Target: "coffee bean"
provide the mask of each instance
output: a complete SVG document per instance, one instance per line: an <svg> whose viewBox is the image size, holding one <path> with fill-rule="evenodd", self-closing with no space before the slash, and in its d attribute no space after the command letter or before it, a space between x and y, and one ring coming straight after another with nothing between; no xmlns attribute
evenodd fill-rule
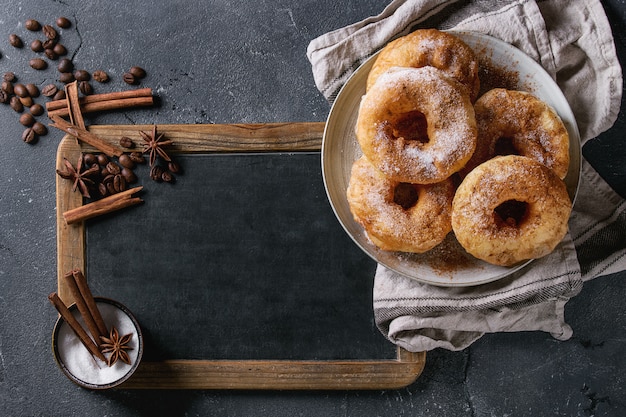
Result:
<svg viewBox="0 0 626 417"><path fill-rule="evenodd" d="M133 169L135 166L134 162L129 158L131 157L127 154L123 154L118 158L118 162L124 167L129 169Z"/></svg>
<svg viewBox="0 0 626 417"><path fill-rule="evenodd" d="M46 49L52 49L56 46L57 42L55 39L46 39L42 44L43 48Z"/></svg>
<svg viewBox="0 0 626 417"><path fill-rule="evenodd" d="M66 94L64 90L59 89L52 98L54 100L62 100L66 99Z"/></svg>
<svg viewBox="0 0 626 417"><path fill-rule="evenodd" d="M75 80L74 76L72 72L64 72L66 73L61 73L59 76L59 81L65 84L75 81Z"/></svg>
<svg viewBox="0 0 626 417"><path fill-rule="evenodd" d="M58 89L56 85L54 84L49 84L45 86L44 86L41 91L42 94L47 97L53 97L58 91Z"/></svg>
<svg viewBox="0 0 626 417"><path fill-rule="evenodd" d="M24 96L26 97L19 97L20 102L22 103L24 107L31 107L34 103L34 102L33 98L29 96Z"/></svg>
<svg viewBox="0 0 626 417"><path fill-rule="evenodd" d="M119 142L120 146L124 147L125 148L132 148L134 145L133 140L128 137L124 136L120 138Z"/></svg>
<svg viewBox="0 0 626 417"><path fill-rule="evenodd" d="M84 162L87 166L91 166L98 163L96 156L92 153L86 153L84 154L83 155L83 160Z"/></svg>
<svg viewBox="0 0 626 417"><path fill-rule="evenodd" d="M18 79L17 78L13 72L5 72L3 76L3 80L9 82L14 82Z"/></svg>
<svg viewBox="0 0 626 417"><path fill-rule="evenodd" d="M104 83L108 81L109 79L108 75L105 71L99 70L97 70L93 72L93 77L97 82Z"/></svg>
<svg viewBox="0 0 626 417"><path fill-rule="evenodd" d="M6 92L4 90L0 90L0 103L1 103L5 104L9 102L10 98L10 95Z"/></svg>
<svg viewBox="0 0 626 417"><path fill-rule="evenodd" d="M169 183L174 182L175 179L173 175L169 171L165 170L164 170L161 176L162 180Z"/></svg>
<svg viewBox="0 0 626 417"><path fill-rule="evenodd" d="M99 165L104 167L105 166L109 163L109 158L104 154L98 154L97 157L98 163Z"/></svg>
<svg viewBox="0 0 626 417"><path fill-rule="evenodd" d="M79 89L83 95L89 95L93 94L93 89L91 85L88 81L80 81L79 84Z"/></svg>
<svg viewBox="0 0 626 417"><path fill-rule="evenodd" d="M131 169L124 167L121 171L121 175L125 178L127 183L134 183L137 181L137 177L135 173Z"/></svg>
<svg viewBox="0 0 626 417"><path fill-rule="evenodd" d="M175 174L180 172L180 165L177 163L173 161L169 161L171 162L168 162L168 170L173 173Z"/></svg>
<svg viewBox="0 0 626 417"><path fill-rule="evenodd" d="M59 43L58 43L53 47L53 51L59 56L63 56L67 55L67 50L65 46Z"/></svg>
<svg viewBox="0 0 626 417"><path fill-rule="evenodd" d="M29 61L29 64L33 69L38 70L42 70L46 69L48 65L46 61L40 58L34 58Z"/></svg>
<svg viewBox="0 0 626 417"><path fill-rule="evenodd" d="M27 143L33 143L37 138L36 134L32 128L27 128L23 131L22 136L22 140Z"/></svg>
<svg viewBox="0 0 626 417"><path fill-rule="evenodd" d="M22 48L23 46L23 42L21 38L16 34L10 34L9 37L9 42L13 47L18 48Z"/></svg>
<svg viewBox="0 0 626 417"><path fill-rule="evenodd" d="M19 121L24 126L28 127L32 126L35 122L35 119L33 115L29 113L24 113L20 116Z"/></svg>
<svg viewBox="0 0 626 417"><path fill-rule="evenodd" d="M56 19L56 23L58 27L63 28L65 29L70 27L71 26L71 22L68 18L64 17L60 17Z"/></svg>
<svg viewBox="0 0 626 417"><path fill-rule="evenodd" d="M145 160L143 154L140 152L131 152L131 153L129 156L129 157L133 162L137 164L141 164L145 163Z"/></svg>
<svg viewBox="0 0 626 417"><path fill-rule="evenodd" d="M20 83L14 85L14 94L18 96L19 97L24 97L28 96L28 91L24 85Z"/></svg>
<svg viewBox="0 0 626 417"><path fill-rule="evenodd" d="M25 23L25 28L30 31L37 31L41 29L41 25L37 20L33 19L27 19Z"/></svg>
<svg viewBox="0 0 626 417"><path fill-rule="evenodd" d="M124 82L130 85L134 85L137 84L137 80L135 76L129 72L128 73L124 73L122 78Z"/></svg>
<svg viewBox="0 0 626 417"><path fill-rule="evenodd" d="M31 83L29 83L25 85L26 90L27 88L28 93L31 97L35 98L39 96L40 92L38 88L35 84Z"/></svg>
<svg viewBox="0 0 626 417"><path fill-rule="evenodd" d="M133 66L129 71L132 75L138 79L141 79L145 77L146 75L146 71L142 68L138 66Z"/></svg>
<svg viewBox="0 0 626 417"><path fill-rule="evenodd" d="M44 112L44 107L41 105L36 103L32 105L29 110L30 112L33 116L39 116L43 114Z"/></svg>
<svg viewBox="0 0 626 417"><path fill-rule="evenodd" d="M121 170L121 169L117 164L113 162L110 162L106 164L106 168L109 173L115 175L119 174Z"/></svg>
<svg viewBox="0 0 626 417"><path fill-rule="evenodd" d="M120 174L116 174L114 178L113 185L115 192L118 193L126 190L127 186L125 177Z"/></svg>
<svg viewBox="0 0 626 417"><path fill-rule="evenodd" d="M43 136L47 134L48 133L48 129L47 128L43 123L39 122L35 122L32 127L33 131L39 136Z"/></svg>
<svg viewBox="0 0 626 417"><path fill-rule="evenodd" d="M14 87L13 83L7 81L3 81L2 83L1 90L5 92L9 95L13 95L14 93Z"/></svg>
<svg viewBox="0 0 626 417"><path fill-rule="evenodd" d="M73 70L74 66L72 61L68 58L64 58L60 60L58 65L57 68L60 73L69 73Z"/></svg>
<svg viewBox="0 0 626 417"><path fill-rule="evenodd" d="M54 50L50 48L46 48L45 50L44 48L44 53L48 59L52 60L56 60L58 59L58 55L54 52Z"/></svg>
<svg viewBox="0 0 626 417"><path fill-rule="evenodd" d="M154 181L159 182L163 181L163 180L162 176L164 171L162 167L158 165L155 165L151 168L150 173L150 178Z"/></svg>
<svg viewBox="0 0 626 417"><path fill-rule="evenodd" d="M22 103L17 96L13 96L10 100L10 105L12 109L18 113L19 113L23 112L24 108L24 107Z"/></svg>
<svg viewBox="0 0 626 417"><path fill-rule="evenodd" d="M50 25L44 25L43 28L43 32L45 36L49 39L56 39L58 36L58 34L56 30Z"/></svg>
<svg viewBox="0 0 626 417"><path fill-rule="evenodd" d="M84 70L77 70L74 72L74 76L77 81L89 81L90 79L90 74L88 71Z"/></svg>
<svg viewBox="0 0 626 417"><path fill-rule="evenodd" d="M31 50L35 52L43 52L44 49L42 41L38 39L36 39L32 41L30 45Z"/></svg>

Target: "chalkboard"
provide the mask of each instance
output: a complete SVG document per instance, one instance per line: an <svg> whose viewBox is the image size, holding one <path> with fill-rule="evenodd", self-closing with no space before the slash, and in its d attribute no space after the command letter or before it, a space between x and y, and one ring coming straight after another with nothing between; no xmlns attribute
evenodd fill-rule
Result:
<svg viewBox="0 0 626 417"><path fill-rule="evenodd" d="M87 275L100 295L113 297L125 304L137 315L146 337L145 359L152 360L179 358L308 359L328 359L393 357L394 351L374 326L372 314L372 287L375 265L350 239L340 226L327 200L321 176L319 153L267 153L263 154L192 155L175 157L185 171L171 184L148 180L146 169L136 170L142 180L144 204L87 222Z"/></svg>

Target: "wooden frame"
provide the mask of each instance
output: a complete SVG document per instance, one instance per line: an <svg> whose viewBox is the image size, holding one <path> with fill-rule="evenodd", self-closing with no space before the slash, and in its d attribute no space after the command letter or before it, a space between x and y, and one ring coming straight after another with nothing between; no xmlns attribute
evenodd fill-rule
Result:
<svg viewBox="0 0 626 417"><path fill-rule="evenodd" d="M158 362L142 362L133 376L120 387L125 388L176 389L252 389L275 390L348 390L397 389L413 383L421 373L425 364L426 352L412 353L398 347L396 359L363 360L169 360ZM176 143L173 150L180 153L247 152L296 152L320 150L325 123L306 123L239 124L221 125L158 125L158 130ZM67 225L63 217L64 212L82 205L82 195L72 191L72 182L56 177L57 202L58 294L67 305L73 303L72 295L62 278L66 272L77 268L86 270L85 241L85 223ZM121 136L128 136L138 144L142 142L138 131L149 131L153 126L139 125L127 125L111 126L92 126L89 130L108 142L116 144ZM96 151L78 142L74 137L66 135L59 144L56 161L57 168L63 168L63 157L75 163L82 152Z"/></svg>

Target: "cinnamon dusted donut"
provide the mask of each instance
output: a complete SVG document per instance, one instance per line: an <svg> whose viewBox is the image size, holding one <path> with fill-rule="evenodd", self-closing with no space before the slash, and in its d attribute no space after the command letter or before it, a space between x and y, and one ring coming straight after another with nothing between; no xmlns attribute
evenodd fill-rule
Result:
<svg viewBox="0 0 626 417"><path fill-rule="evenodd" d="M472 102L476 100L479 92L480 84L478 72L479 68L479 62L472 49L459 38L449 33L439 31L435 29L421 29L388 43L381 51L377 57L368 76L367 89L371 88L380 75L393 67L415 67L434 66L461 83L467 91Z"/></svg>
<svg viewBox="0 0 626 417"><path fill-rule="evenodd" d="M458 241L470 254L487 262L498 265L509 266L521 261L542 257L552 252L565 235L568 227L568 221L572 206L564 183L554 171L531 158L515 155L494 157L475 168L463 180L457 190L453 201L452 218L452 227Z"/></svg>
<svg viewBox="0 0 626 417"><path fill-rule="evenodd" d="M497 155L515 154L530 157L553 169L561 179L565 178L569 167L569 136L566 128L557 113L547 104L531 94L526 92L497 88L489 91L480 97L475 104L475 112L478 131L478 140L474 154L463 171L464 174L470 171L481 163Z"/></svg>
<svg viewBox="0 0 626 417"><path fill-rule="evenodd" d="M467 163L475 149L477 132L473 107L466 93L458 87L458 83L433 67L416 68L394 68L381 75L377 81L362 99L358 114L356 136L364 154L379 170L396 181L427 184L440 182L459 170Z"/></svg>
<svg viewBox="0 0 626 417"><path fill-rule="evenodd" d="M347 194L347 198L355 221L363 226L369 238L375 245L384 250L421 253L429 250L439 244L451 230L451 205L455 187L449 179L437 184L422 185L403 183L389 179L372 166L364 156L353 163Z"/></svg>

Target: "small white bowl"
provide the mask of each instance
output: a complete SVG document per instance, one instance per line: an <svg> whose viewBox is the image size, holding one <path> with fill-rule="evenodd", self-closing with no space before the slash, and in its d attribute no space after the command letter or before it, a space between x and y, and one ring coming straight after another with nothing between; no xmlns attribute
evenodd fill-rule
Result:
<svg viewBox="0 0 626 417"><path fill-rule="evenodd" d="M105 363L94 357L80 341L63 318L59 317L54 327L52 338L52 348L55 361L63 373L72 381L82 387L97 390L109 389L118 386L131 377L141 361L143 353L143 336L138 322L132 313L125 306L118 302L107 298L94 297L108 330L113 326L118 330L120 337L129 333L134 333L128 345L133 349L127 351L132 363L129 365L119 360L110 367ZM69 309L83 327L86 328L76 305L72 304Z"/></svg>

